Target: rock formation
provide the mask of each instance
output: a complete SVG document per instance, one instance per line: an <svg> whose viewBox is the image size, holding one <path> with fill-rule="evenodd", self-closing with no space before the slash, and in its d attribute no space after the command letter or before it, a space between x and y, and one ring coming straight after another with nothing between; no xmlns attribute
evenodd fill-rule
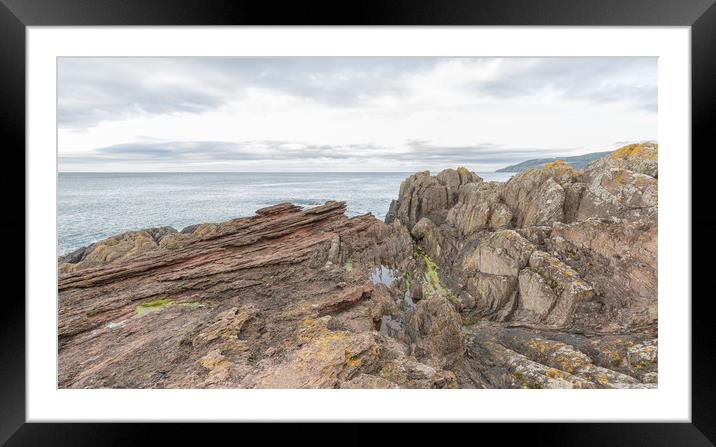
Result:
<svg viewBox="0 0 716 447"><path fill-rule="evenodd" d="M406 178L383 223L368 214L347 219L343 202L331 202L309 210L284 203L257 211L255 216L189 227L180 232L168 227L129 232L101 241L59 258L59 387L168 388L246 387L267 388L560 388L655 387L657 380L657 145L646 143L622 148L578 171L558 161L519 173L506 182L487 182L465 168L444 170L435 177L424 171Z"/></svg>

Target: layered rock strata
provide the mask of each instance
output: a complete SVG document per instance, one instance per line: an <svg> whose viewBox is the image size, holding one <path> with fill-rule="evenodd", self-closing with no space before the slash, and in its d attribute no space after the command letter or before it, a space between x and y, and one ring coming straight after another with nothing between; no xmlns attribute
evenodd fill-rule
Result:
<svg viewBox="0 0 716 447"><path fill-rule="evenodd" d="M412 175L401 184L399 196L391 205L384 224L369 214L348 219L344 203L332 202L309 210L284 203L257 211L255 216L214 224L199 224L180 231L167 227L130 232L101 241L59 258L59 387L64 388L636 388L657 386L657 149L652 143L623 147L579 171L558 162L517 174L506 183L488 182L464 168Z"/></svg>

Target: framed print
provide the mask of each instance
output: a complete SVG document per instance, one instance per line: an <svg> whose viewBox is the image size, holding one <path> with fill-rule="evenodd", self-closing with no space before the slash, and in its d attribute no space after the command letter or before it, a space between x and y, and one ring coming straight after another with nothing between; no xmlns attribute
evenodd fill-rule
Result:
<svg viewBox="0 0 716 447"><path fill-rule="evenodd" d="M191 436L186 426L126 424L137 422L530 422L542 442L596 445L713 445L714 427L709 300L692 292L692 272L708 264L692 262L692 195L706 195L691 182L709 175L692 172L693 147L704 145L712 116L716 10L710 1L684 2L550 2L363 4L348 15L329 6L322 17L295 6L280 10L247 2L212 7L151 2L151 10L123 2L3 2L3 103L12 154L25 154L25 301L6 299L2 438L8 445L113 442L172 431ZM7 192L20 182L6 177ZM497 435L500 424L483 424Z"/></svg>

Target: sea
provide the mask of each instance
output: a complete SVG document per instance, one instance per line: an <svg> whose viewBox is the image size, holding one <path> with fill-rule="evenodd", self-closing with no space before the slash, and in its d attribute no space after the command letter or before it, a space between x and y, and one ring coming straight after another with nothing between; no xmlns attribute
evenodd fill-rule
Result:
<svg viewBox="0 0 716 447"><path fill-rule="evenodd" d="M57 220L58 254L64 254L110 236L129 231L161 226L171 226L179 230L190 225L207 222L221 222L235 218L254 215L255 210L280 203L288 202L305 207L314 207L330 200L347 201L347 215L352 216L371 213L383 221L388 210L391 200L397 198L400 184L411 173L243 173L58 173ZM477 173L487 181L505 181L511 177L512 173Z"/></svg>

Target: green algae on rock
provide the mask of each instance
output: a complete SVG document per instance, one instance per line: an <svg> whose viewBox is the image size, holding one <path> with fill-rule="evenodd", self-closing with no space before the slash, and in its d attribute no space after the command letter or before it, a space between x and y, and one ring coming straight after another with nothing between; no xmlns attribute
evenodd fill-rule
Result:
<svg viewBox="0 0 716 447"><path fill-rule="evenodd" d="M173 301L167 298L163 299L158 299L146 302L141 304L136 307L136 315L143 315L149 312L151 312L173 304Z"/></svg>

